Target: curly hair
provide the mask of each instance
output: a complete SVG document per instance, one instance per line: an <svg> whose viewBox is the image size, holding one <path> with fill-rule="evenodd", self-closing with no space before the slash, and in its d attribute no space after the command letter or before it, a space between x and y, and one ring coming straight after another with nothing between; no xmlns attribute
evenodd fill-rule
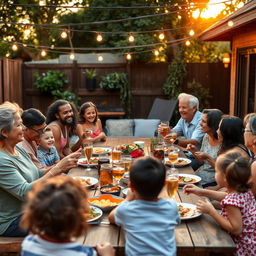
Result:
<svg viewBox="0 0 256 256"><path fill-rule="evenodd" d="M88 213L89 208L87 200L87 194L79 182L68 176L58 176L40 182L34 185L32 189L28 194L28 199L24 208L24 213L21 220L21 226L25 229L30 231L35 234L41 234L58 241L67 241L72 237L78 237L87 230L86 214Z"/></svg>
<svg viewBox="0 0 256 256"><path fill-rule="evenodd" d="M250 184L248 183L251 176L251 169L250 165L251 165L250 161L234 150L231 150L226 153L219 156L216 163L217 166L220 171L223 172L226 178L228 185L228 187L233 189L237 191L238 192L245 192L249 190L250 188Z"/></svg>
<svg viewBox="0 0 256 256"><path fill-rule="evenodd" d="M84 115L86 111L89 107L94 107L96 114L96 116L93 122L93 124L97 124L96 123L98 119L98 112L97 108L95 104L91 102L86 102L82 104L79 111L79 122L82 123L86 122L85 117L84 119Z"/></svg>

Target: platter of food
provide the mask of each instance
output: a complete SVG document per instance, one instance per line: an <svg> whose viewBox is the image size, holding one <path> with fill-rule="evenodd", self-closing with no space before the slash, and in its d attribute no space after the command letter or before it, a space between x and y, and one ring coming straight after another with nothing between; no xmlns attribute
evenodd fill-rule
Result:
<svg viewBox="0 0 256 256"><path fill-rule="evenodd" d="M202 213L198 212L197 209L196 205L187 203L178 203L177 206L178 206L178 210L180 217L181 220L187 220L192 219L198 217L202 215Z"/></svg>
<svg viewBox="0 0 256 256"><path fill-rule="evenodd" d="M111 152L111 148L109 147L93 147L93 155L99 155L106 154Z"/></svg>
<svg viewBox="0 0 256 256"><path fill-rule="evenodd" d="M175 163L174 164L175 167L183 167L189 165L191 162L191 160L187 158L185 158L179 157ZM167 156L165 159L165 164L169 166L172 166L172 162L170 161L169 160Z"/></svg>
<svg viewBox="0 0 256 256"><path fill-rule="evenodd" d="M100 208L90 205L89 213L86 214L87 220L87 222L91 222L100 219L103 214L102 210Z"/></svg>
<svg viewBox="0 0 256 256"><path fill-rule="evenodd" d="M86 167L88 166L88 162L86 158L82 158L78 159L78 160L77 164L81 166ZM97 166L98 164L98 157L93 157L90 159L90 163L89 166Z"/></svg>
<svg viewBox="0 0 256 256"><path fill-rule="evenodd" d="M198 175L188 174L179 174L179 185L192 184L193 184L197 183L201 181L201 177L197 176Z"/></svg>
<svg viewBox="0 0 256 256"><path fill-rule="evenodd" d="M75 176L73 177L74 179L79 181L83 187L85 187L89 188L97 184L98 183L98 179L93 177L81 176Z"/></svg>

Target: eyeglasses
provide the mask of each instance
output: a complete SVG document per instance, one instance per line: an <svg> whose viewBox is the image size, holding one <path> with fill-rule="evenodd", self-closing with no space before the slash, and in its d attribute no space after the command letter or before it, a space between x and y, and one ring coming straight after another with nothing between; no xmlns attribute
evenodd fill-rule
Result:
<svg viewBox="0 0 256 256"><path fill-rule="evenodd" d="M36 130L36 129L30 127L29 129L32 130L40 135L43 134L43 133L45 129L45 127L41 129Z"/></svg>

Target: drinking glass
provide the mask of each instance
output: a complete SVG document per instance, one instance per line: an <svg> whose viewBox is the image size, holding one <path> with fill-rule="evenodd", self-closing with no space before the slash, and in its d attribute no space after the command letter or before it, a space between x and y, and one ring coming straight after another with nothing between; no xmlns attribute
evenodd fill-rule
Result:
<svg viewBox="0 0 256 256"><path fill-rule="evenodd" d="M112 172L112 177L113 177L115 181L117 186L121 185L120 184L120 181L123 176L125 172L125 168L124 163L123 163L119 162L121 163L115 164L113 165Z"/></svg>
<svg viewBox="0 0 256 256"><path fill-rule="evenodd" d="M174 165L177 160L178 160L179 152L180 151L179 148L173 147L171 147L169 151L168 156L169 162L171 162L172 166L170 170L175 169Z"/></svg>
<svg viewBox="0 0 256 256"><path fill-rule="evenodd" d="M87 159L87 166L86 171L91 171L90 164L90 160L92 155L93 149L93 143L90 141L85 141L87 142L83 144L84 154Z"/></svg>
<svg viewBox="0 0 256 256"><path fill-rule="evenodd" d="M122 154L120 147L116 146L118 147L114 147L112 150L111 157L112 155L112 162L115 163L119 162L121 157L121 152Z"/></svg>
<svg viewBox="0 0 256 256"><path fill-rule="evenodd" d="M130 156L122 156L121 159L122 163L123 163L125 168L125 172L129 172L130 170L130 169L132 162L132 157Z"/></svg>
<svg viewBox="0 0 256 256"><path fill-rule="evenodd" d="M153 151L153 156L161 161L165 160L164 159L164 146L160 144L159 145L155 145Z"/></svg>
<svg viewBox="0 0 256 256"><path fill-rule="evenodd" d="M176 140L177 138L177 134L176 130L172 129L170 131L169 137L170 135L170 141L172 147L173 145L173 144Z"/></svg>
<svg viewBox="0 0 256 256"><path fill-rule="evenodd" d="M178 174L178 170L176 168L172 168L167 171L166 180L166 187L167 193L169 197L174 198L175 195L178 189L178 181L179 179Z"/></svg>
<svg viewBox="0 0 256 256"><path fill-rule="evenodd" d="M169 121L161 121L160 126L160 130L159 132L162 137L163 138L169 133L170 129L169 125ZM165 144L164 141L163 139L163 143L164 144Z"/></svg>
<svg viewBox="0 0 256 256"><path fill-rule="evenodd" d="M112 165L107 163L103 163L102 165L101 163L100 172L100 184L101 188L102 186L111 185L113 184L112 169Z"/></svg>

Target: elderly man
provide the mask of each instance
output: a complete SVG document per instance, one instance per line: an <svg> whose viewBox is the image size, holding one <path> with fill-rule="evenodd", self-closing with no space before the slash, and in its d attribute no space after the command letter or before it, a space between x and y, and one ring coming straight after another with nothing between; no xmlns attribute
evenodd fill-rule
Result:
<svg viewBox="0 0 256 256"><path fill-rule="evenodd" d="M51 129L53 133L53 135L55 139L55 146L61 159L72 152L69 146L69 134L70 132L75 130L77 121L76 110L74 106L69 102L65 100L57 100L49 106L47 114L47 118L46 122Z"/></svg>

